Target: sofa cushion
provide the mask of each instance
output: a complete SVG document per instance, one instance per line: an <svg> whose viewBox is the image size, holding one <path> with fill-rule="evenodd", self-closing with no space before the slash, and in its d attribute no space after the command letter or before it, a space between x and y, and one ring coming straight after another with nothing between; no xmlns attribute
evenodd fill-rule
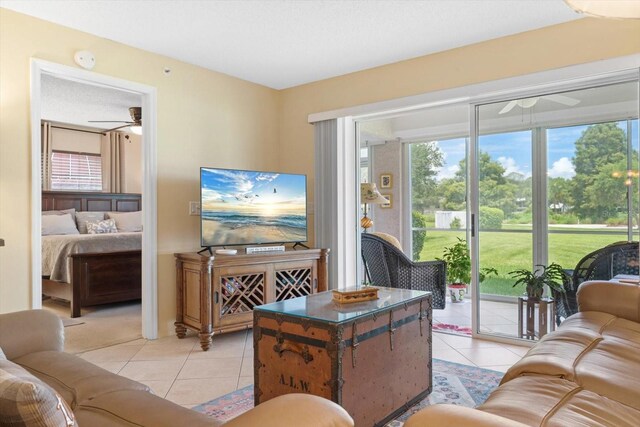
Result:
<svg viewBox="0 0 640 427"><path fill-rule="evenodd" d="M50 426L61 427L75 426L74 414L59 395L47 385L18 365L5 359L0 361L0 426L31 426L46 427Z"/></svg>
<svg viewBox="0 0 640 427"><path fill-rule="evenodd" d="M148 386L112 373L76 356L66 353L54 351L45 351L28 354L14 360L56 390L71 406L75 410L76 405L83 400L116 390L138 390L150 393Z"/></svg>
<svg viewBox="0 0 640 427"><path fill-rule="evenodd" d="M509 369L501 381L501 385L517 377L530 374L545 375L562 378L573 381L576 375L575 370L576 362L593 346L603 338L599 333L586 329L574 329L562 328L553 333L545 335L535 346L530 349L524 357Z"/></svg>
<svg viewBox="0 0 640 427"><path fill-rule="evenodd" d="M106 426L138 426L161 427L175 427L178 419L181 426L197 427L204 426L213 427L222 425L212 418L200 413L186 408L152 394L137 390L122 390L102 394L97 397L88 399L80 403L75 410L77 418L80 424L98 427Z"/></svg>
<svg viewBox="0 0 640 427"><path fill-rule="evenodd" d="M560 400L579 389L575 383L564 379L545 376L522 376L503 384L491 393L487 400L477 408L483 411L498 415L529 425L542 425L542 421L556 406Z"/></svg>
<svg viewBox="0 0 640 427"><path fill-rule="evenodd" d="M524 376L516 378L502 385L491 394L485 403L479 406L478 409L530 425L541 425L558 427L575 426L603 426L630 427L640 425L640 411L613 400L584 389L571 381L542 375L543 376Z"/></svg>
<svg viewBox="0 0 640 427"><path fill-rule="evenodd" d="M636 375L629 374L640 372L640 327L637 323L604 313L592 312L581 312L566 320L556 332L547 335L504 375L502 384L524 375L547 375L566 379L575 382L578 386L640 410L640 389Z"/></svg>

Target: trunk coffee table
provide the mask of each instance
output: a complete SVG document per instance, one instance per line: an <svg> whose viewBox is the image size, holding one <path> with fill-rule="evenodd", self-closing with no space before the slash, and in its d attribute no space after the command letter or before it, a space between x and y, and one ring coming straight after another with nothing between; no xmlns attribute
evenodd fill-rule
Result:
<svg viewBox="0 0 640 427"><path fill-rule="evenodd" d="M432 389L431 331L432 327L432 301L430 292L385 288L379 288L377 300L348 304L339 304L332 301L332 292L325 292L254 307L254 376L256 405L283 394L292 393L309 393L330 399L344 407L354 419L356 426L382 425L399 415L430 393Z"/></svg>

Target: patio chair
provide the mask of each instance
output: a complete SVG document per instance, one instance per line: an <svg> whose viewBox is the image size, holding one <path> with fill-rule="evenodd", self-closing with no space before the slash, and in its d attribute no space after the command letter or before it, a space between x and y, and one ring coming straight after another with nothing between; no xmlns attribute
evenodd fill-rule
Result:
<svg viewBox="0 0 640 427"><path fill-rule="evenodd" d="M428 291L432 292L433 309L445 309L446 291L446 263L442 261L413 262L399 249L383 238L370 234L361 234L361 245L362 255L367 276L372 284L386 287L417 290Z"/></svg>
<svg viewBox="0 0 640 427"><path fill-rule="evenodd" d="M556 302L556 324L560 324L562 320L578 312L577 295L577 289L582 282L592 280L609 280L618 274L638 275L639 247L637 242L617 242L592 252L581 259L573 271L572 280L565 284L565 293L552 290L552 295Z"/></svg>

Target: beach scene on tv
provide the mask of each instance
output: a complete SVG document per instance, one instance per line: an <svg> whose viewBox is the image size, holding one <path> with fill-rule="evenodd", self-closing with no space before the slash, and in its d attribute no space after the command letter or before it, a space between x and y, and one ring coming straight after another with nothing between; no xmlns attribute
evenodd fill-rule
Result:
<svg viewBox="0 0 640 427"><path fill-rule="evenodd" d="M268 243L303 242L307 240L306 205L306 176L299 175L206 168L201 168L201 202L202 246L238 245Z"/></svg>

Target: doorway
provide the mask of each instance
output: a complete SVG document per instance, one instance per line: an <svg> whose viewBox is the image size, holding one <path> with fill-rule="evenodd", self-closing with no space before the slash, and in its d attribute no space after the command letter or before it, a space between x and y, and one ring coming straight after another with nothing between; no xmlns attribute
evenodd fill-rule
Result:
<svg viewBox="0 0 640 427"><path fill-rule="evenodd" d="M157 223L156 200L156 89L152 87L95 73L36 59L31 61L31 83L32 189L32 308L42 308L42 237L40 231L42 227L42 184L41 152L42 86L43 78L52 78L134 95L140 98L142 113L141 159L142 165L141 192L144 196L141 203L141 214L144 231L142 238L141 274L142 316L142 337L149 339L156 339L158 332L157 284L157 240L156 235Z"/></svg>

